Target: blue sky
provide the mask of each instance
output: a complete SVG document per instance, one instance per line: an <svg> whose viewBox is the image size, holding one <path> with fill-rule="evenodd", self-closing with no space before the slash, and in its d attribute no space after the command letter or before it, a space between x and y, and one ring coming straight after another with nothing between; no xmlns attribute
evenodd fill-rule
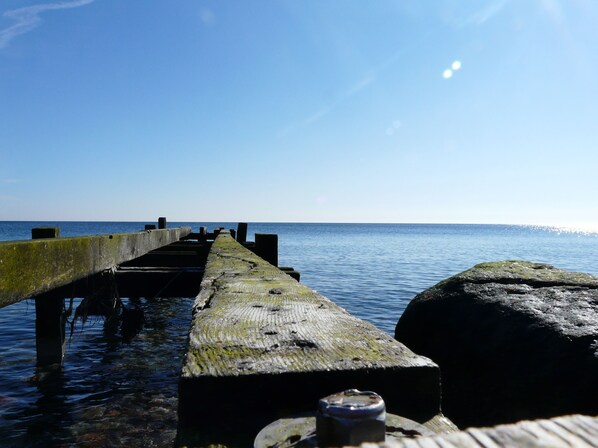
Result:
<svg viewBox="0 0 598 448"><path fill-rule="evenodd" d="M598 2L592 0L390 1L217 1L185 0L167 1L65 0L54 2L1 0L0 13L0 220L146 220L165 215L172 221L435 222L448 223L512 223L598 227L597 189L598 144Z"/></svg>

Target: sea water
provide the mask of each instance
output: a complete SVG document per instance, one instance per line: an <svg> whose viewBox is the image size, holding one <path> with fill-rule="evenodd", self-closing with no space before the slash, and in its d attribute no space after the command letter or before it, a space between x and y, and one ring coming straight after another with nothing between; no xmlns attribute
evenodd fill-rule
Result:
<svg viewBox="0 0 598 448"><path fill-rule="evenodd" d="M59 372L37 371L35 365L35 314L33 301L29 300L0 309L0 446L80 446L99 447L114 446L145 447L172 446L176 431L177 382L191 319L191 298L141 299L135 304L145 310L146 321L143 330L131 342L124 342L117 336L105 331L102 320L90 320L83 326L77 322L73 336L68 340L64 368ZM275 233L279 235L279 265L292 267L301 272L301 281L357 316L392 334L397 321L411 299L417 294L441 280L481 262L514 259L548 263L564 269L598 274L598 234L546 227L497 225L352 224L298 224L256 223L249 226L250 240L252 233ZM137 231L146 223L118 222L0 222L0 240L30 239L32 227L48 225L60 227L62 237ZM169 223L169 227L190 224L196 231L199 226L235 228L236 223L198 223Z"/></svg>

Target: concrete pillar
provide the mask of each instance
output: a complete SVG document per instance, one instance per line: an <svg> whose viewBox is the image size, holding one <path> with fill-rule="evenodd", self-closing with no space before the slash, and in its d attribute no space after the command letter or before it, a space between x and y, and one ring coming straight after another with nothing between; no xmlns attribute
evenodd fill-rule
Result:
<svg viewBox="0 0 598 448"><path fill-rule="evenodd" d="M48 366L54 364L62 364L65 351L65 326L66 318L64 310L64 298L54 296L50 293L38 295L35 299L36 321L36 341L37 361L38 367ZM32 239L60 237L59 227L42 227L32 229Z"/></svg>
<svg viewBox="0 0 598 448"><path fill-rule="evenodd" d="M278 266L278 234L259 234L255 233L255 253L263 259L274 266Z"/></svg>
<svg viewBox="0 0 598 448"><path fill-rule="evenodd" d="M238 223L237 230L237 234L236 238L238 242L243 243L245 243L247 238L247 232L248 224L246 223Z"/></svg>

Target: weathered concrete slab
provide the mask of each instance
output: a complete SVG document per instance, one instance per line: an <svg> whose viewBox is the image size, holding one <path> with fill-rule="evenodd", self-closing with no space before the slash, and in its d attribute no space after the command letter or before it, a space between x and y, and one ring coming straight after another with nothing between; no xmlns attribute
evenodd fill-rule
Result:
<svg viewBox="0 0 598 448"><path fill-rule="evenodd" d="M575 413L598 415L598 341L598 277L560 270L548 265L518 261L484 263L444 281L417 296L409 305L397 324L395 337L415 351L429 357L440 365L443 381L443 412L461 427L489 425L513 422L524 419L544 418Z"/></svg>
<svg viewBox="0 0 598 448"><path fill-rule="evenodd" d="M42 239L27 241L0 242L0 307L5 306L42 293L110 268L124 262L138 257L152 250L179 240L192 231L190 227L160 230L150 230L134 233L91 236L68 238Z"/></svg>
<svg viewBox="0 0 598 448"><path fill-rule="evenodd" d="M550 420L524 421L517 424L498 426L493 428L471 429L456 433L396 441L379 444L368 443L362 444L360 448L497 448L501 447L542 448L548 447L555 448L568 448L572 447L587 448L598 446L598 418L578 415L561 417Z"/></svg>
<svg viewBox="0 0 598 448"><path fill-rule="evenodd" d="M315 410L319 398L349 388L375 391L382 395L390 412L422 422L432 419L439 414L440 388L438 367L429 360L417 355L375 327L351 315L324 297L296 281L243 247L227 234L220 234L212 246L200 291L194 306L194 316L188 351L182 371L179 394L180 445L201 446L207 442L229 444L233 446L251 446L251 441L263 426L279 418L297 412Z"/></svg>

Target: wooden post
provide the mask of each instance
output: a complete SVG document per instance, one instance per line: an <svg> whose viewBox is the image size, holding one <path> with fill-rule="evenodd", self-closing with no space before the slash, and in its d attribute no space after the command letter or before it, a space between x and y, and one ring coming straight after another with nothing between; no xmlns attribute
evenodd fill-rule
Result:
<svg viewBox="0 0 598 448"><path fill-rule="evenodd" d="M166 217L159 217L158 220L158 228L161 229L166 229L167 221L166 222Z"/></svg>
<svg viewBox="0 0 598 448"><path fill-rule="evenodd" d="M37 361L38 367L48 366L54 364L62 364L65 351L65 325L66 317L64 311L64 299L61 297L53 296L51 292L35 297L36 323L36 343ZM58 227L41 227L32 229L32 239L47 238L59 238L60 232Z"/></svg>
<svg viewBox="0 0 598 448"><path fill-rule="evenodd" d="M146 224L145 226L145 230L154 230L156 229L156 225L154 224Z"/></svg>
<svg viewBox="0 0 598 448"><path fill-rule="evenodd" d="M278 234L259 234L255 233L255 253L263 259L268 262L274 266L278 266Z"/></svg>
<svg viewBox="0 0 598 448"><path fill-rule="evenodd" d="M236 240L241 243L245 243L247 238L247 232L248 224L246 223L238 223Z"/></svg>
<svg viewBox="0 0 598 448"><path fill-rule="evenodd" d="M207 227L203 226L199 229L200 236L205 238L207 234Z"/></svg>
<svg viewBox="0 0 598 448"><path fill-rule="evenodd" d="M39 227L35 228L32 228L32 239L51 238L56 238L60 237L60 231L58 227Z"/></svg>

